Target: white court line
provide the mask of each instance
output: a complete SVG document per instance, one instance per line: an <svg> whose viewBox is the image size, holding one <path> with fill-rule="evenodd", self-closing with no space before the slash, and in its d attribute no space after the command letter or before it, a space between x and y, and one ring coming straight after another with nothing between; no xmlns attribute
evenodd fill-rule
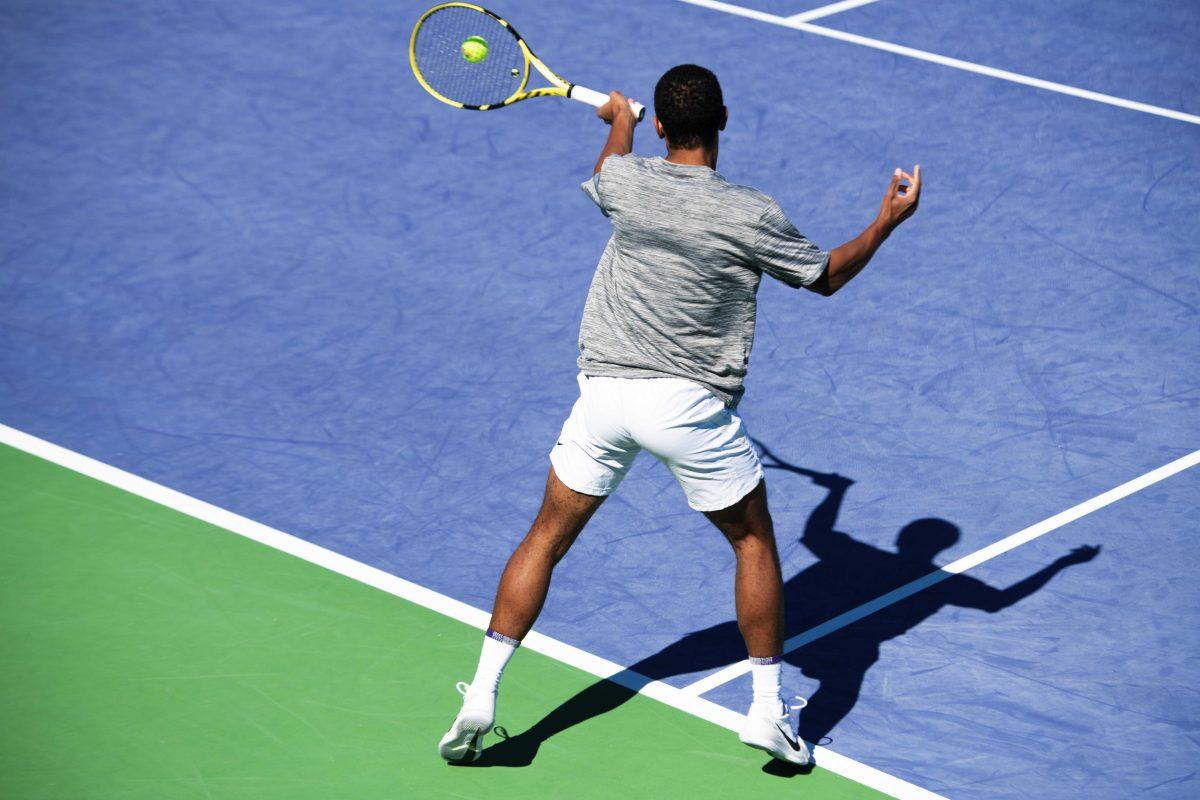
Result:
<svg viewBox="0 0 1200 800"><path fill-rule="evenodd" d="M993 543L907 584L788 639L784 644L784 652L789 653L952 576L963 572L1068 524L1158 482L1200 463L1200 449L1189 454ZM684 687L681 691L699 696L748 672L750 668L748 661L740 661Z"/></svg>
<svg viewBox="0 0 1200 800"><path fill-rule="evenodd" d="M1200 116L1195 115L1020 74L837 30L798 21L793 17L783 17L715 0L678 0L685 3L855 44L994 78L1109 105L1200 125Z"/></svg>
<svg viewBox="0 0 1200 800"><path fill-rule="evenodd" d="M786 18L792 22L805 22L830 16L862 6L877 2L879 0L843 0L828 5L792 15Z"/></svg>
<svg viewBox="0 0 1200 800"><path fill-rule="evenodd" d="M487 612L299 538L7 426L0 424L0 442L55 464L202 521L237 534L483 630L487 628L490 616ZM606 678L667 705L735 732L740 730L745 715L658 681L652 681L613 662L533 631L522 641L524 647L601 678ZM942 800L946 798L827 749L817 746L813 753L820 767L901 800Z"/></svg>

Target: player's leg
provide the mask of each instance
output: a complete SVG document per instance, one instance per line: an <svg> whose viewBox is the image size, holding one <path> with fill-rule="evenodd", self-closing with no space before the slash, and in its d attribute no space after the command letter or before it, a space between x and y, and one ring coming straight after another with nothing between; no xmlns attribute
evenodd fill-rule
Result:
<svg viewBox="0 0 1200 800"><path fill-rule="evenodd" d="M777 659L782 650L782 578L761 463L740 417L704 387L686 380L659 379L642 381L639 409L645 418L634 430L639 443L666 464L683 488L691 507L704 513L728 539L736 555L735 597L738 625L751 657L757 660Z"/></svg>
<svg viewBox="0 0 1200 800"><path fill-rule="evenodd" d="M735 604L738 623L748 650L752 676L752 699L746 723L739 737L744 744L766 751L777 758L799 765L808 764L809 754L804 743L794 734L789 705L782 699L781 681L783 621L783 584L773 526L768 507L765 481L761 481L752 491L732 506L706 515L726 537L735 551Z"/></svg>
<svg viewBox="0 0 1200 800"><path fill-rule="evenodd" d="M503 671L522 640L532 627L545 602L553 570L605 498L576 492L561 482L551 467L548 476L541 508L530 529L507 563L498 588L490 625L484 639L476 672L471 682L460 689L464 695L463 705L456 719L439 744L439 754L448 761L471 761L478 757L484 736L494 723L497 694Z"/></svg>
<svg viewBox="0 0 1200 800"><path fill-rule="evenodd" d="M471 761L479 756L483 737L494 722L497 692L504 669L537 618L546 599L554 567L560 561L606 496L616 489L638 453L639 447L625 435L620 422L620 398L611 382L590 380L580 375L581 395L564 425L558 441L550 455L552 466L548 475L541 509L527 534L511 556L502 575L488 631L484 638L476 673L471 683L458 685L464 696L462 710L438 746L441 756L451 761Z"/></svg>
<svg viewBox="0 0 1200 800"><path fill-rule="evenodd" d="M783 624L782 578L761 463L739 416L703 387L686 381L647 381L642 404L648 421L636 430L639 444L666 463L684 489L691 507L704 513L726 537L736 553L735 600L738 621L752 664L753 698L741 741L797 765L809 762L807 748L793 736L788 707L782 700L780 688Z"/></svg>
<svg viewBox="0 0 1200 800"><path fill-rule="evenodd" d="M514 640L521 640L530 630L541 610L547 595L553 569L566 553L605 498L573 491L560 480L552 467L548 474L542 506L530 529L510 558L502 575L493 608L490 629Z"/></svg>
<svg viewBox="0 0 1200 800"><path fill-rule="evenodd" d="M757 661L775 660L781 655L783 622L782 577L773 526L768 507L765 481L760 481L752 491L732 506L718 511L705 512L705 516L721 531L732 546L736 560L734 593L737 621L751 659Z"/></svg>

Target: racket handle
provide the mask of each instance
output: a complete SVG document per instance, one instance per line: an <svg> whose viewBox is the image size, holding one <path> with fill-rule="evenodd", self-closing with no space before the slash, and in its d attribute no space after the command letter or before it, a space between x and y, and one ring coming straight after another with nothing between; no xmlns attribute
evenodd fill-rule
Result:
<svg viewBox="0 0 1200 800"><path fill-rule="evenodd" d="M599 108L609 102L609 95L575 84L570 87L567 97ZM645 106L630 99L630 107L639 123L645 117Z"/></svg>

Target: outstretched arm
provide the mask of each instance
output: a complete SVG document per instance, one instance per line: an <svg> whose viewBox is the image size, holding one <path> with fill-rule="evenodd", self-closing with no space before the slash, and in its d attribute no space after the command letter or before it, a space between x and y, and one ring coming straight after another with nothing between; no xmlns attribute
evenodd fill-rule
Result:
<svg viewBox="0 0 1200 800"><path fill-rule="evenodd" d="M832 250L826 270L816 281L805 288L826 296L831 296L862 270L892 231L917 210L921 187L921 172L918 164L911 176L897 168L893 175L878 216L860 235ZM907 185L901 183L902 179L907 181Z"/></svg>
<svg viewBox="0 0 1200 800"><path fill-rule="evenodd" d="M847 491L854 481L839 475L812 472L811 476L815 484L828 490L826 497L814 508L807 521L801 541L811 552L820 558L824 558L848 537L834 530L840 508Z"/></svg>
<svg viewBox="0 0 1200 800"><path fill-rule="evenodd" d="M608 137L596 163L593 174L599 173L605 159L611 155L626 155L632 151L634 132L637 120L627 99L620 92L612 91L610 95L610 101L597 109L597 115L611 126Z"/></svg>
<svg viewBox="0 0 1200 800"><path fill-rule="evenodd" d="M981 583L961 593L950 601L955 605L971 608L976 608L992 613L1005 609L1037 592L1062 570L1071 565L1085 563L1096 557L1100 551L1100 546L1080 546L1030 576L1003 590L988 587Z"/></svg>
<svg viewBox="0 0 1200 800"><path fill-rule="evenodd" d="M825 473L803 467L784 461L778 457L763 443L755 439L754 443L761 450L764 467L768 469L780 469L810 478L814 484L828 490L828 494L812 511L807 521L801 542L819 557L823 557L849 538L834 530L841 505L849 488L855 483L852 479L833 473Z"/></svg>

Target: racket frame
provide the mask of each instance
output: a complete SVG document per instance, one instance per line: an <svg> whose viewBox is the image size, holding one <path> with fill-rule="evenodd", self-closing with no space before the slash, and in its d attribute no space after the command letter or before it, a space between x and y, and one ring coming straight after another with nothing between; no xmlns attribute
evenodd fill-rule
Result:
<svg viewBox="0 0 1200 800"><path fill-rule="evenodd" d="M479 5L465 2L445 2L434 6L423 13L414 26L409 43L409 53L410 65L417 80L426 91L441 102L460 109L484 111L506 107L520 101L536 97L553 96L568 98L599 108L609 101L608 95L571 83L552 71L535 54L512 25L497 14ZM516 39L524 59L524 72L521 82L513 94L501 102L479 105L472 105L453 100L437 92L426 80L418 67L416 57L416 44L419 31L427 18L441 10L455 7L468 9L488 15L502 26ZM527 90L531 72L531 65L552 85ZM638 121L644 119L645 107L631 100L630 105Z"/></svg>

